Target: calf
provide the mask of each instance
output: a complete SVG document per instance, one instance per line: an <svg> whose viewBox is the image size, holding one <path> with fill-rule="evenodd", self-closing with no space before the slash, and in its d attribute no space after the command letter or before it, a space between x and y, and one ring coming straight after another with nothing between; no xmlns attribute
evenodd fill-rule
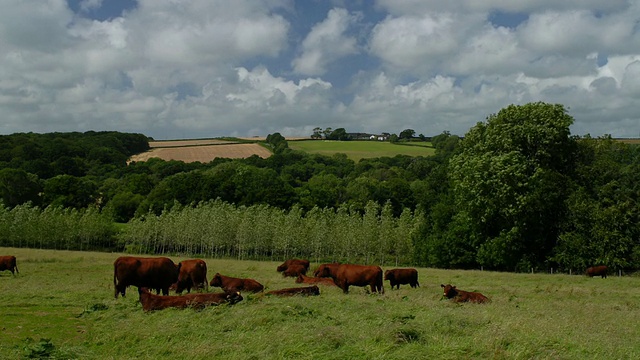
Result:
<svg viewBox="0 0 640 360"><path fill-rule="evenodd" d="M305 259L288 259L282 264L277 267L277 272L282 272L288 269L289 266L294 265L300 265L304 267L305 267L305 275L310 265L309 261Z"/></svg>
<svg viewBox="0 0 640 360"><path fill-rule="evenodd" d="M384 293L383 282L383 274L382 269L378 266L373 266L346 264L323 264L315 272L321 277L331 277L337 285L342 289L344 293L348 293L349 286L370 286L372 292Z"/></svg>
<svg viewBox="0 0 640 360"><path fill-rule="evenodd" d="M244 299L239 292L215 293L206 293L190 294L182 296L163 296L151 294L146 288L138 287L139 299L144 311L162 310L168 308L184 308L191 307L195 309L202 309L207 306L214 305L218 305L224 303L234 304Z"/></svg>
<svg viewBox="0 0 640 360"><path fill-rule="evenodd" d="M17 266L16 260L16 256L0 256L0 271L4 271L6 270L11 271L12 274L15 275L15 273L19 273Z"/></svg>
<svg viewBox="0 0 640 360"><path fill-rule="evenodd" d="M314 286L304 287L288 288L277 290L269 291L266 293L267 295L286 296L293 296L298 295L311 296L320 295L319 289L317 285L312 285Z"/></svg>
<svg viewBox="0 0 640 360"><path fill-rule="evenodd" d="M230 277L226 276L216 273L210 282L210 286L219 287L228 292L231 291L235 292L244 291L257 293L263 291L264 286L255 280L251 279L246 279Z"/></svg>
<svg viewBox="0 0 640 360"><path fill-rule="evenodd" d="M189 294L192 287L196 289L203 288L207 291L208 283L206 276L207 276L207 267L206 262L200 259L183 260L179 263L180 269L177 282L171 286L175 289L176 293L181 294L185 288Z"/></svg>
<svg viewBox="0 0 640 360"><path fill-rule="evenodd" d="M389 280L392 290L396 285L398 290L401 284L409 284L412 288L416 288L419 284L418 279L418 273L416 269L410 268L408 269L394 269L385 271L384 276L384 280Z"/></svg>
<svg viewBox="0 0 640 360"><path fill-rule="evenodd" d="M601 276L601 278L607 278L608 267L603 265L599 266L596 266L590 267L586 269L586 275L590 277L597 276Z"/></svg>
<svg viewBox="0 0 640 360"><path fill-rule="evenodd" d="M484 303L491 301L487 297L480 293L476 292L469 292L457 289L456 287L449 284L445 285L441 284L441 287L445 290L443 295L449 299L453 299L453 301L457 303L462 302Z"/></svg>
<svg viewBox="0 0 640 360"><path fill-rule="evenodd" d="M296 278L295 283L318 284L330 286L337 286L333 279L332 278L312 277L308 277L302 274L301 274Z"/></svg>
<svg viewBox="0 0 640 360"><path fill-rule="evenodd" d="M292 264L285 270L282 273L284 277L297 277L301 274L306 275L307 269L305 266L298 264Z"/></svg>

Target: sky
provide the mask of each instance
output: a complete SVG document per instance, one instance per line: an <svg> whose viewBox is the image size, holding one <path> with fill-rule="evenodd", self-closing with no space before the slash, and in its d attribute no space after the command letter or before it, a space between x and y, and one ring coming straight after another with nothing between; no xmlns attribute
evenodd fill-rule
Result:
<svg viewBox="0 0 640 360"><path fill-rule="evenodd" d="M159 140L230 136L253 137L278 132L286 137L310 136L315 128L344 128L347 132L396 133L409 129L429 137L446 131L463 136L472 126L509 105L541 101L564 105L575 121L570 130L575 135L640 137L640 0L369 0L3 0L0 16L0 134L23 132L115 131L141 133Z"/></svg>

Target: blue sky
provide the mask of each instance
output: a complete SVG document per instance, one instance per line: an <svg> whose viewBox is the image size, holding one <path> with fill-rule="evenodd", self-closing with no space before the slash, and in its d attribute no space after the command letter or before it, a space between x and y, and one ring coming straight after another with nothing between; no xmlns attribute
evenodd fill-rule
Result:
<svg viewBox="0 0 640 360"><path fill-rule="evenodd" d="M264 136L278 131L286 137L309 136L315 127L345 128L349 132L396 133L413 128L417 134L436 135L446 130L463 136L471 126L508 105L539 101L564 104L575 119L571 132L576 135L640 137L640 114L636 99L640 98L640 0L520 0L462 0L451 2L432 0L321 1L259 0L5 0L0 20L0 133L105 130L142 133L157 139L198 138L224 136Z"/></svg>

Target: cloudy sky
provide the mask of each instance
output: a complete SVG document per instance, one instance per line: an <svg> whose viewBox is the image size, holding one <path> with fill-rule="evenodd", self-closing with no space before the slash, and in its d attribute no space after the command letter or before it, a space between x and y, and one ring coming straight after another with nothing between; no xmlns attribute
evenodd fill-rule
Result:
<svg viewBox="0 0 640 360"><path fill-rule="evenodd" d="M40 0L3 0L0 16L0 133L106 130L141 133L159 139L196 138L227 136L263 136L276 131L287 137L310 135L315 127L345 128L348 132L399 133L406 128L431 137L445 131L464 136L471 126L508 105L540 101L564 104L575 119L571 132L576 135L640 137L640 0L374 0Z"/></svg>

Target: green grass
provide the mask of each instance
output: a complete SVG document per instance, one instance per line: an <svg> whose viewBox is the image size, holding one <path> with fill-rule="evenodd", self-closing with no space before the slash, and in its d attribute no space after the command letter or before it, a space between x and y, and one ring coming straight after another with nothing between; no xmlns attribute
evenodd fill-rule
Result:
<svg viewBox="0 0 640 360"><path fill-rule="evenodd" d="M429 156L435 154L435 149L432 148L430 143L407 143L403 145L377 141L341 141L319 140L303 140L301 141L288 141L290 149L304 151L310 153L316 153L330 156L337 153L343 153L356 162L363 158L388 157L392 157L399 154L413 156Z"/></svg>
<svg viewBox="0 0 640 360"><path fill-rule="evenodd" d="M346 295L336 288L322 288L319 297L274 298L262 295L244 294L245 300L233 306L224 305L199 311L171 309L144 314L139 304L135 287L128 289L126 298L113 299L113 262L120 254L1 248L0 253L17 255L20 276L0 271L0 354L3 359L18 359L44 353L59 358L97 359L141 359L161 358L194 359L427 359L640 359L640 277L590 278L579 276L428 269L419 268L420 289L405 287L392 291L386 282L384 295L369 294L362 288L355 287ZM269 289L297 286L291 278L283 278L274 270L280 262L265 262L206 259L210 277L217 272L234 276L255 278ZM468 304L458 305L441 299L440 283L452 283L462 289L482 292L493 301L485 305ZM184 258L172 257L175 262Z"/></svg>

